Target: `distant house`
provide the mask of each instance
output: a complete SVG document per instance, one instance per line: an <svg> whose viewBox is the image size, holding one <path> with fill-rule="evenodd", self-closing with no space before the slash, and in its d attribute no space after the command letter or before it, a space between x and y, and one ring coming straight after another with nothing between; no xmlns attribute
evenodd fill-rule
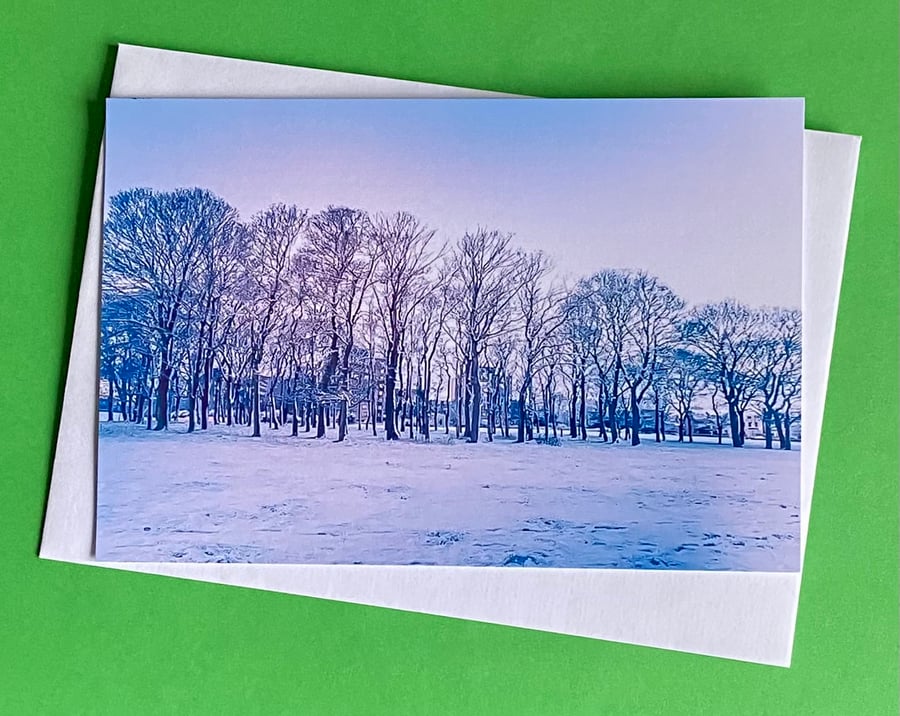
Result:
<svg viewBox="0 0 900 716"><path fill-rule="evenodd" d="M756 411L747 411L744 416L744 428L747 439L764 439L765 435L765 424L761 413ZM801 420L799 414L791 418L790 436L792 441L799 441L801 438ZM777 440L777 430L773 424L772 429L773 438ZM731 434L726 421L725 434Z"/></svg>

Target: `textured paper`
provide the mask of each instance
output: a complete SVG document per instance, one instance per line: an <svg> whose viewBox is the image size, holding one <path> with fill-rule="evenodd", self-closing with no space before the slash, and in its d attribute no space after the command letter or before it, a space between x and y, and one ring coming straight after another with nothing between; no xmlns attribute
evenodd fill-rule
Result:
<svg viewBox="0 0 900 716"><path fill-rule="evenodd" d="M44 558L286 592L571 634L783 666L789 665L800 583L800 574L539 569L288 565L101 563L93 559L97 422L96 393L103 166L98 171L53 472L40 554ZM858 137L807 131L805 139L805 175L803 389L804 444L802 453L801 548L805 547L809 513L859 145ZM111 94L120 97L428 97L503 96L473 90L120 45Z"/></svg>

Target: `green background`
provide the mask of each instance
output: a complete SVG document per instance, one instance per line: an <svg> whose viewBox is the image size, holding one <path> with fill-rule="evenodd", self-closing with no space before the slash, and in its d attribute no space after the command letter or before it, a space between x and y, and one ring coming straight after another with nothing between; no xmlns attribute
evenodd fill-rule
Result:
<svg viewBox="0 0 900 716"><path fill-rule="evenodd" d="M6 2L0 9L0 249L0 509L4 564L0 578L0 713L474 713L897 714L898 653L898 2L755 2L582 3L571 7L541 2L241 2ZM863 142L792 668L787 670L543 633L37 560L37 553L102 123L102 101L109 84L116 41L539 95L562 96L678 96L805 95L808 127L861 134Z"/></svg>

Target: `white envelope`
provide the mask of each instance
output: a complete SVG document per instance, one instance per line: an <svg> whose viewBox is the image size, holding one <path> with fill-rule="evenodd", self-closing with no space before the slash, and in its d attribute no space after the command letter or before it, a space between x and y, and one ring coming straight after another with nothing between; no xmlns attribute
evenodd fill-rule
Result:
<svg viewBox="0 0 900 716"><path fill-rule="evenodd" d="M144 563L100 563L93 558L97 418L96 403L103 159L96 182L62 411L40 554L42 558L236 585L590 637L783 666L790 664L801 574L766 573L385 566L350 566ZM805 177L803 387L804 444L802 452L801 549L805 544L860 139L854 136L807 131L805 141ZM474 90L122 45L119 49L111 94L115 97L424 97L501 96Z"/></svg>

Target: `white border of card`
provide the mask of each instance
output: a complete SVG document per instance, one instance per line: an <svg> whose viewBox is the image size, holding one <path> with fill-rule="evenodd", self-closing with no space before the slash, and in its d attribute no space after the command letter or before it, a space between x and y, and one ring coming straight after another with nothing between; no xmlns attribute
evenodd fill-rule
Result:
<svg viewBox="0 0 900 716"><path fill-rule="evenodd" d="M141 563L100 563L93 558L95 503L97 411L92 407L96 398L103 165L100 159L40 556L47 559L150 573L433 614L783 666L790 664L801 577L800 573L768 573L434 567ZM805 548L812 491L860 141L855 136L807 131L805 138L805 172L803 389L804 447L802 452L801 549ZM139 47L119 45L111 96L116 97L457 97L504 96L474 90Z"/></svg>

